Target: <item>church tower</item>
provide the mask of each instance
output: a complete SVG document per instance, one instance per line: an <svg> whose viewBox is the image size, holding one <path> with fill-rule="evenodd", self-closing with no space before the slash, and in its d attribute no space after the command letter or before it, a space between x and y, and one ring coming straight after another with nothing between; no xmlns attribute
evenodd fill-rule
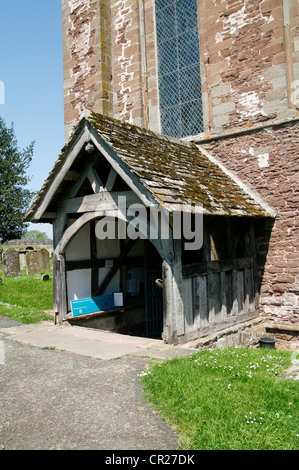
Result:
<svg viewBox="0 0 299 470"><path fill-rule="evenodd" d="M299 208L298 176L299 172L299 7L298 0L62 0L65 128L66 142L84 113L93 111L173 137L186 138L202 146L255 191L277 212L274 225L263 222L257 235L259 275L262 281L261 296L261 307L269 320L292 325L299 322L299 226L298 222ZM271 231L270 244L265 243Z"/></svg>

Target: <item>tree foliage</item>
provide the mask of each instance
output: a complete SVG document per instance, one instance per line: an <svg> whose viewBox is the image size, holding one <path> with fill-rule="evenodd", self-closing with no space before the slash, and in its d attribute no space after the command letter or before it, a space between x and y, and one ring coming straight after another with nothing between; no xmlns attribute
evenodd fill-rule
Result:
<svg viewBox="0 0 299 470"><path fill-rule="evenodd" d="M27 228L28 224L24 223L24 217L34 194L27 188L30 178L27 173L33 155L34 141L25 149L19 150L14 132L13 123L9 129L2 118L0 116L0 240L4 241L16 238L21 238Z"/></svg>
<svg viewBox="0 0 299 470"><path fill-rule="evenodd" d="M49 238L45 232L42 232L38 230L32 230L25 233L22 238L25 240L45 240Z"/></svg>

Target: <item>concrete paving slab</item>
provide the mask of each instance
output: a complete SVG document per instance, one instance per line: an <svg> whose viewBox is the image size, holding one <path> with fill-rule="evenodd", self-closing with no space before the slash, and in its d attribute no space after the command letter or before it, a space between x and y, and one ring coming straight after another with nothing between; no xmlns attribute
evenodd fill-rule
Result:
<svg viewBox="0 0 299 470"><path fill-rule="evenodd" d="M64 351L43 349L13 340L14 336L0 333L1 340L4 344L5 354L3 364L0 363L0 448L7 450L141 450L178 450L178 438L174 429L167 425L144 398L139 373L146 367L149 360L141 357L124 356L116 360L101 361L85 355L71 354Z"/></svg>
<svg viewBox="0 0 299 470"><path fill-rule="evenodd" d="M11 319L7 317L4 317L0 316L0 329L5 328L9 328L15 326L21 325L21 323L17 321Z"/></svg>
<svg viewBox="0 0 299 470"><path fill-rule="evenodd" d="M43 348L53 348L99 359L106 360L110 360L129 355L143 357L154 357L160 359L169 359L188 355L196 352L196 350L182 347L165 344L162 340L151 339L119 334L106 331L73 326L66 323L60 326L55 325L51 322L43 322L38 324L24 325L20 325L7 328L0 328L0 332L10 336L13 339L22 343Z"/></svg>
<svg viewBox="0 0 299 470"><path fill-rule="evenodd" d="M66 323L61 326L55 326L51 321L36 324L0 327L0 339L3 346L3 359L0 365L0 400L5 403L0 412L0 445L7 450L71 449L90 450L96 449L107 450L178 450L178 437L173 429L167 425L144 398L139 375L151 362L154 358L162 360L188 355L196 350L167 345L163 341L117 334L105 331L72 326Z"/></svg>

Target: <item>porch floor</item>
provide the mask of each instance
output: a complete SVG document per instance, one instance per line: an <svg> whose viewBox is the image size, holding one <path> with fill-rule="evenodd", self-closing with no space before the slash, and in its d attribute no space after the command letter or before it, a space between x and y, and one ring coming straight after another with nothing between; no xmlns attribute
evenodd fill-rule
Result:
<svg viewBox="0 0 299 470"><path fill-rule="evenodd" d="M183 346L175 346L164 343L164 341L142 337L124 335L107 331L91 329L85 327L71 326L67 321L60 325L54 325L51 321L38 324L11 326L13 327L0 329L0 333L4 333L11 336L11 338L22 343L43 348L50 347L69 352L104 360L109 360L119 358L127 355L138 356L161 359L162 360L185 356L196 352L196 350L187 348Z"/></svg>

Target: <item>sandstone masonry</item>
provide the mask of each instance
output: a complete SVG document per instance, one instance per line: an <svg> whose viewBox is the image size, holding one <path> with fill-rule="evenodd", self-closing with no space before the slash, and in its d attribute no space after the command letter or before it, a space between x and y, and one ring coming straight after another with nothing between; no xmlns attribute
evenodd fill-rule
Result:
<svg viewBox="0 0 299 470"><path fill-rule="evenodd" d="M299 0L198 0L198 19L200 42L202 93L204 117L204 134L188 137L208 150L263 198L277 212L275 222L262 220L257 234L259 271L261 281L261 306L268 319L277 322L294 324L299 322L299 221L298 161L299 137ZM64 51L64 92L66 141L84 112L92 110L157 131L161 130L160 123L158 77L158 55L156 41L155 0L62 0ZM265 241L270 233L270 243Z"/></svg>
<svg viewBox="0 0 299 470"><path fill-rule="evenodd" d="M275 319L285 323L295 323L299 321L299 266L298 262L299 240L299 192L298 188L299 162L298 158L299 140L298 123L291 123L283 126L266 128L257 132L253 132L210 141L204 147L221 160L225 166L237 174L243 181L263 195L264 200L277 211L275 223L272 228L272 221L268 221L268 230L272 230L269 247L267 243L267 224L263 222L257 232L259 274L262 278L261 301L261 306L269 319Z"/></svg>

